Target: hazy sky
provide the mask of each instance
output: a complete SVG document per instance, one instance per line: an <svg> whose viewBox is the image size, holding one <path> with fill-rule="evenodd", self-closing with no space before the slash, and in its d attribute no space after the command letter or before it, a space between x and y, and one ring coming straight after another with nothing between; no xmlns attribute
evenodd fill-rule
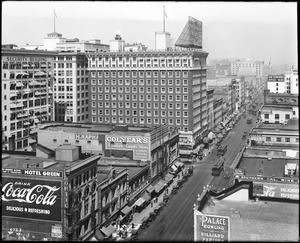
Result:
<svg viewBox="0 0 300 243"><path fill-rule="evenodd" d="M100 39L101 43L108 44L114 37L116 33L121 33L123 39L128 43L139 41L151 49L155 49L155 31L163 31L163 5L167 15L166 22L166 31L170 32L175 42L179 36L190 16L202 21L203 27L203 50L209 53L208 59L219 58L247 58L264 61L268 64L271 59L271 65L279 65L283 64L294 65L298 64L297 35L297 2L188 2L184 1L180 2L163 1L159 2L119 1L65 1L2 1L2 44L12 43L17 45L30 44L43 44L43 38L54 29L54 8L56 13L56 31L62 34L66 38L77 38L81 40Z"/></svg>

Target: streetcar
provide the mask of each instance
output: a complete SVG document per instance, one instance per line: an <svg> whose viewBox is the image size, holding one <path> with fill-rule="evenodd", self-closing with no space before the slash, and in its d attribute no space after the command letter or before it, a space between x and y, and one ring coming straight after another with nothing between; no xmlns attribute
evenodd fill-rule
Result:
<svg viewBox="0 0 300 243"><path fill-rule="evenodd" d="M224 169L224 159L221 159L217 162L219 163L217 163L212 167L212 171L211 175L215 176L219 176L220 174Z"/></svg>

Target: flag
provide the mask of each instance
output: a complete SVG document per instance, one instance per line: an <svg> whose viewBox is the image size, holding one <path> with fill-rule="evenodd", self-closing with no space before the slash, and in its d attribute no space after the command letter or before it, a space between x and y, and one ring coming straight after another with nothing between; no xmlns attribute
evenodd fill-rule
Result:
<svg viewBox="0 0 300 243"><path fill-rule="evenodd" d="M55 12L55 9L54 11L54 15L57 19L57 16Z"/></svg>

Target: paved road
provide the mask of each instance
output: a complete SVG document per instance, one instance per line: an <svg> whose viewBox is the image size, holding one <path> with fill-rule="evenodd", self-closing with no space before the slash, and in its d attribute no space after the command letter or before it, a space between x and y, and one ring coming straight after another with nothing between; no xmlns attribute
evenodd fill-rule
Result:
<svg viewBox="0 0 300 243"><path fill-rule="evenodd" d="M193 237L193 205L197 199L197 195L202 193L203 187L209 183L212 178L211 173L211 168L213 164L213 160L217 161L216 148L201 161L202 162L196 161L194 173L177 193L178 194L173 195L168 206L163 209L159 216L157 216L155 221L150 223L149 227L141 231L138 238L142 241L144 240L159 241L191 241ZM249 131L254 124L255 126L255 121L250 125L246 124L246 118L241 118L231 133L223 141L228 144L228 149L225 155L225 165L229 167L237 154L244 145L244 140L241 138L244 131Z"/></svg>

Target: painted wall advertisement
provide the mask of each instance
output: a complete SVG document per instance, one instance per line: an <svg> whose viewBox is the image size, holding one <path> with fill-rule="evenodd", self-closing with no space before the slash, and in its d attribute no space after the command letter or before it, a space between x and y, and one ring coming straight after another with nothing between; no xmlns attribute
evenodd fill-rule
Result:
<svg viewBox="0 0 300 243"><path fill-rule="evenodd" d="M272 197L277 198L287 198L297 200L299 200L299 185L293 184L288 184L268 183L258 183L254 182L253 185L253 192L254 196Z"/></svg>
<svg viewBox="0 0 300 243"><path fill-rule="evenodd" d="M2 177L2 216L6 216L23 218L56 221L60 222L62 220L61 211L61 201L62 189L61 181L40 180L28 178L24 179L11 177L10 178Z"/></svg>
<svg viewBox="0 0 300 243"><path fill-rule="evenodd" d="M133 151L133 159L136 160L150 160L151 143L150 138L151 137L137 136L130 136L110 135L106 135L105 138L105 149L108 150L128 150Z"/></svg>
<svg viewBox="0 0 300 243"><path fill-rule="evenodd" d="M201 214L200 212L196 211L194 213L194 231L195 229L194 236L194 241L230 241L230 219L229 217L213 215L209 215Z"/></svg>

